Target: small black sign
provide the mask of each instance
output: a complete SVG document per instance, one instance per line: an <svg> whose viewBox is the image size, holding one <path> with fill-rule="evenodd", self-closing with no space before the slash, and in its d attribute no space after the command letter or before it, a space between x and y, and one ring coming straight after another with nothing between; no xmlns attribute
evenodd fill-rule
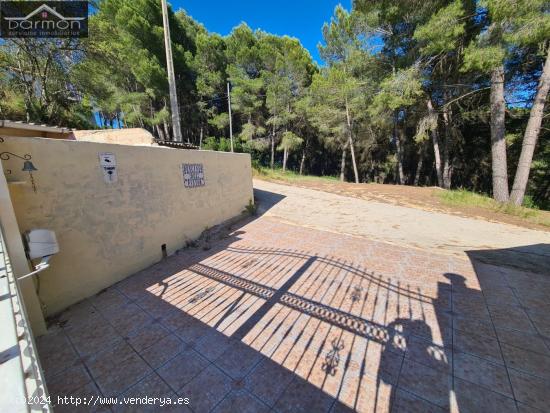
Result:
<svg viewBox="0 0 550 413"><path fill-rule="evenodd" d="M88 1L0 1L0 38L69 38L73 37L80 38L88 36Z"/></svg>
<svg viewBox="0 0 550 413"><path fill-rule="evenodd" d="M182 164L182 170L184 182L184 186L187 188L194 188L198 187L205 186L205 177L203 168L203 164Z"/></svg>

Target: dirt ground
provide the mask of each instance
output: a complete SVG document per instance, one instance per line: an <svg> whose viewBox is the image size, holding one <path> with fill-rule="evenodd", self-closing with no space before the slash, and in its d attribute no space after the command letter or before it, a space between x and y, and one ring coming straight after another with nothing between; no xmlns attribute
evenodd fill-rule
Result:
<svg viewBox="0 0 550 413"><path fill-rule="evenodd" d="M489 222L485 219L465 217L438 211L383 202L376 199L364 199L317 190L259 180L254 180L255 197L258 204L259 212L287 223L342 234L346 234L408 247L431 251L437 253L465 257L473 251L488 251L498 249L512 250L517 252L516 259L521 253L534 248L537 254L527 254L547 263L550 258L550 231L542 231L499 222ZM532 262L537 268L540 263Z"/></svg>
<svg viewBox="0 0 550 413"><path fill-rule="evenodd" d="M345 196L374 201L407 207L418 208L428 211L442 212L459 216L515 225L526 228L550 231L548 227L527 220L523 218L484 208L472 206L452 206L445 203L435 194L442 189L435 187L414 187L410 186L372 183L366 184L356 184L352 183L312 181L290 182L262 178L262 179L281 184L295 186L302 188L312 189ZM538 211L545 216L550 220L550 211Z"/></svg>

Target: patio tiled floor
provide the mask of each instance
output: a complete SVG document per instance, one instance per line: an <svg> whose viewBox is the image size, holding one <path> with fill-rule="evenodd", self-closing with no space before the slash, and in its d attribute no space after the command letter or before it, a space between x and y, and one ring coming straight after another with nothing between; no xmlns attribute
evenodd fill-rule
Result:
<svg viewBox="0 0 550 413"><path fill-rule="evenodd" d="M538 274L461 259L282 223L264 216L241 227L227 237L213 242L210 250L188 249L116 284L105 291L68 309L38 344L50 392L56 395L189 397L189 407L178 406L174 411L257 412L274 410L282 412L417 411L545 411L550 404L550 322L548 317L550 289L549 274ZM148 411L144 407L118 405L89 408L94 411Z"/></svg>

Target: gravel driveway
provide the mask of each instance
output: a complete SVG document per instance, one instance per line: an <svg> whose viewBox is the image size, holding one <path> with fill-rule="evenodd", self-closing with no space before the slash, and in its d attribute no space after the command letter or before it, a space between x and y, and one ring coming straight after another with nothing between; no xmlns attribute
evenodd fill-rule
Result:
<svg viewBox="0 0 550 413"><path fill-rule="evenodd" d="M259 180L254 180L255 194L259 203L259 210L267 215L291 223L303 226L363 237L409 247L433 250L439 253L463 256L465 251L522 247L528 249L535 245L550 244L550 232L527 229L507 224L501 224L440 213L370 201ZM543 254L550 261L550 248L537 248L537 254Z"/></svg>

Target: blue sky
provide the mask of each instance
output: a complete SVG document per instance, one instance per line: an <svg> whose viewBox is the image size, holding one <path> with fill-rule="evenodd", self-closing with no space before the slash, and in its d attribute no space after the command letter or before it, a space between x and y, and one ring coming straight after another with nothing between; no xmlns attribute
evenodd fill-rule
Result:
<svg viewBox="0 0 550 413"><path fill-rule="evenodd" d="M322 63L316 46L322 39L321 29L324 22L328 22L333 13L335 6L340 3L350 11L352 0L279 0L275 1L241 0L232 1L224 0L168 0L174 10L183 8L196 20L204 25L209 31L225 35L229 34L232 28L245 21L252 29L261 29L267 32L279 35L287 35L298 38L305 48L309 50L312 56L317 62Z"/></svg>

